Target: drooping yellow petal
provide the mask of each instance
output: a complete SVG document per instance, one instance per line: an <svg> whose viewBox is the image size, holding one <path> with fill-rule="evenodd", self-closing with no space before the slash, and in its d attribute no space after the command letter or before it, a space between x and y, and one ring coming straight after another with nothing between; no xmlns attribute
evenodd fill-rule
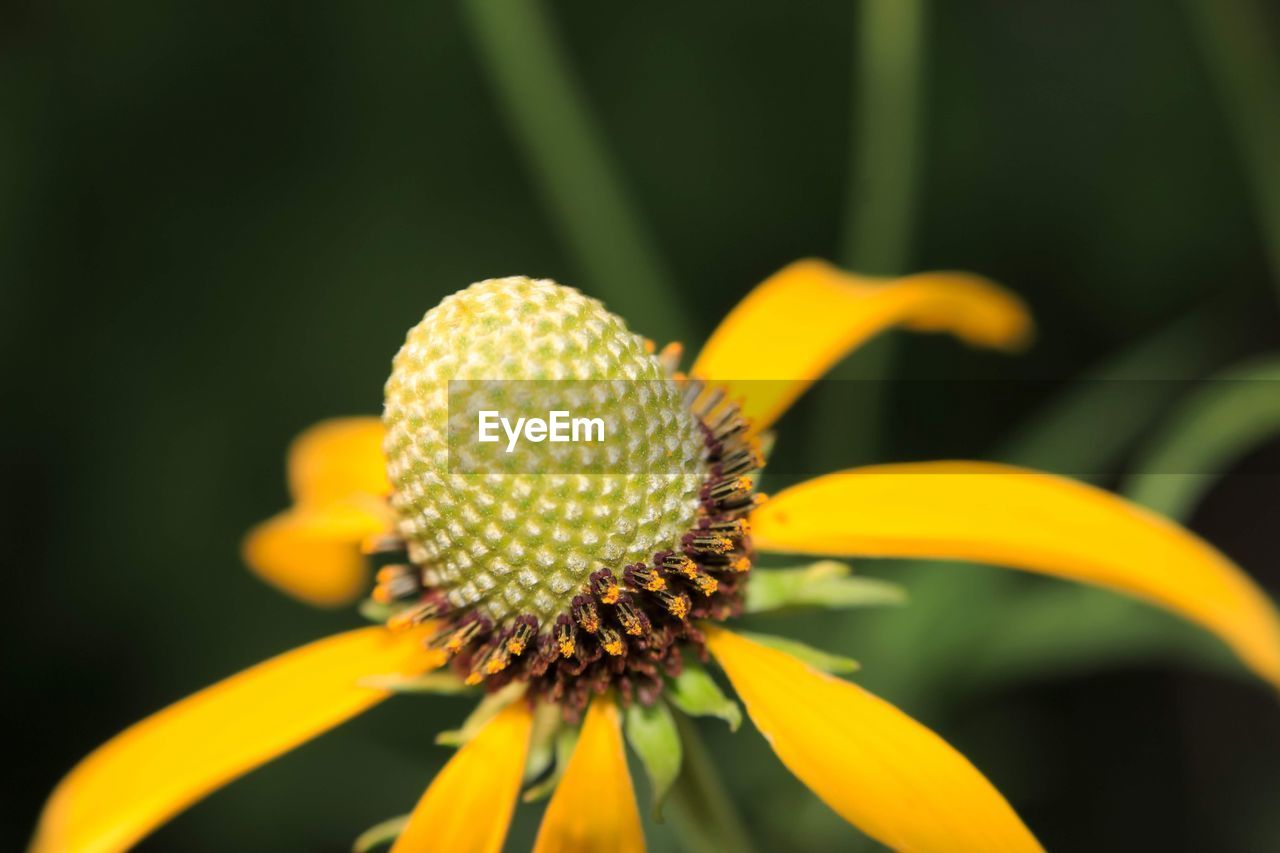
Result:
<svg viewBox="0 0 1280 853"><path fill-rule="evenodd" d="M409 822L392 848L392 853L415 853L438 850L453 853L497 853L502 849L522 780L532 724L532 715L525 700L517 700L484 725L483 729L457 752L435 778L411 814Z"/></svg>
<svg viewBox="0 0 1280 853"><path fill-rule="evenodd" d="M382 449L384 430L380 419L373 417L348 417L326 420L312 426L297 436L290 446L287 457L287 474L290 492L295 502L302 504L319 504L357 494L386 495L390 490Z"/></svg>
<svg viewBox="0 0 1280 853"><path fill-rule="evenodd" d="M335 635L281 655L213 685L137 723L87 756L59 784L44 807L31 853L108 853L123 850L208 793L367 709L390 694L360 685L361 677L385 673L417 674L440 664L440 654L422 648L423 631L394 634L378 626Z"/></svg>
<svg viewBox="0 0 1280 853"><path fill-rule="evenodd" d="M569 764L545 812L534 848L534 853L643 853L645 846L640 818L626 761L617 707L608 699L595 699L588 710Z"/></svg>
<svg viewBox="0 0 1280 853"><path fill-rule="evenodd" d="M355 498L316 505L299 505L253 527L242 543L242 556L247 565L263 579L292 595L316 606L333 607L348 604L366 590L368 569L360 544L365 538L391 528L389 510L374 497Z"/></svg>
<svg viewBox="0 0 1280 853"><path fill-rule="evenodd" d="M707 646L724 669L754 723L786 767L843 818L895 850L925 853L1006 853L1042 850L1039 844L992 784L964 757L933 732L861 687L814 670L794 657L714 626L707 626Z"/></svg>
<svg viewBox="0 0 1280 853"><path fill-rule="evenodd" d="M761 550L794 553L956 559L988 563L1091 583L1149 600L1209 629L1224 641L1259 675L1280 687L1280 618L1265 594L1239 568L1203 540L1167 520L1100 489L1060 477L993 463L940 462L875 466L825 476L781 492L751 515L753 542Z"/></svg>
<svg viewBox="0 0 1280 853"><path fill-rule="evenodd" d="M350 604L367 588L367 566L359 548L364 538L389 529L393 520L384 496L390 491L381 446L384 430L378 417L354 417L325 420L300 434L290 446L287 462L288 483L296 506L254 527L242 543L243 559L260 577L290 594L316 606L332 607Z"/></svg>
<svg viewBox="0 0 1280 853"><path fill-rule="evenodd" d="M918 274L896 279L875 279L848 273L820 260L802 260L785 267L750 292L723 320L696 359L690 374L727 385L732 395L743 400L743 410L756 432L766 430L807 388L839 360L875 334L897 324L923 332L948 332L975 346L1011 349L1027 341L1032 324L1024 306L1015 296L980 277L963 273L943 272Z"/></svg>

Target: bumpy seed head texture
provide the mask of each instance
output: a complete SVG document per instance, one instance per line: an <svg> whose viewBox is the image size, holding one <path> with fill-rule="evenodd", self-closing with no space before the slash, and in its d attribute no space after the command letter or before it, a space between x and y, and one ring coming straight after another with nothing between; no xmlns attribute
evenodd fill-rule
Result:
<svg viewBox="0 0 1280 853"><path fill-rule="evenodd" d="M594 571L647 560L656 552L675 549L698 516L699 490L705 478L706 446L697 420L644 342L597 301L551 281L513 277L483 281L447 298L409 332L385 388L386 456L400 532L425 584L444 593L452 607L474 611L501 625L517 614L531 614L544 624L567 611ZM518 468L460 474L457 441L450 467L450 380L625 380L592 384L591 414L611 423L643 421L643 440L628 442L606 473L585 473L565 464L549 472ZM453 410L473 414L483 400L505 399L500 383L454 384Z"/></svg>

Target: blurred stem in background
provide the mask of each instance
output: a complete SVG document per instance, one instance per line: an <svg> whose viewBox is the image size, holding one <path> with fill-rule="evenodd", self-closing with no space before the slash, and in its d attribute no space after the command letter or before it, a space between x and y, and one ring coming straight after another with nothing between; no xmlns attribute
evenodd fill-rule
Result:
<svg viewBox="0 0 1280 853"><path fill-rule="evenodd" d="M1184 0L1204 58L1217 89L1253 194L1271 264L1274 284L1280 296L1280 47L1270 41L1274 28L1269 23L1264 5L1256 0Z"/></svg>
<svg viewBox="0 0 1280 853"><path fill-rule="evenodd" d="M520 152L574 260L588 279L585 289L606 301L611 310L627 318L631 327L657 339L695 342L686 313L676 296L672 280L630 199L571 70L540 0L497 2L490 0L462 0L463 16L477 44L479 59L487 73Z"/></svg>
<svg viewBox="0 0 1280 853"><path fill-rule="evenodd" d="M842 247L842 261L859 272L874 275L900 275L907 271L914 222L922 120L921 108L924 53L924 0L860 0L853 89L855 96L851 170Z"/></svg>
<svg viewBox="0 0 1280 853"><path fill-rule="evenodd" d="M909 270L921 143L925 18L925 0L858 0L852 72L851 147L840 260L845 267L865 275L900 276ZM853 359L837 367L817 389L813 439L814 461L832 468L873 461L881 448L885 393L892 360L893 342L884 337L861 348ZM824 427L828 423L842 423L840 431Z"/></svg>

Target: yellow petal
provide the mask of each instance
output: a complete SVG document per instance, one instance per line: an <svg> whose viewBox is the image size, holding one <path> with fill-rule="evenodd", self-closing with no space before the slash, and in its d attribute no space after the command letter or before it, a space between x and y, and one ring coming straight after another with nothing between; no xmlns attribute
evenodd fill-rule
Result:
<svg viewBox="0 0 1280 853"><path fill-rule="evenodd" d="M766 430L808 387L847 354L880 331L895 325L926 332L948 332L975 346L1009 348L1021 345L1029 336L1032 323L1023 305L1014 295L975 275L948 272L926 273L895 279L874 279L847 273L819 260L801 260L786 267L755 288L722 320L695 362L690 374L727 385L733 395L743 400L743 410L756 432Z"/></svg>
<svg viewBox="0 0 1280 853"><path fill-rule="evenodd" d="M525 701L517 700L484 725L480 732L454 755L433 781L415 808L406 827L392 848L392 853L409 853L437 850L453 853L498 853L502 848L522 781L533 717Z"/></svg>
<svg viewBox="0 0 1280 853"><path fill-rule="evenodd" d="M606 699L595 699L588 710L575 749L544 815L533 853L643 853L645 846L642 828L627 764L616 705Z"/></svg>
<svg viewBox="0 0 1280 853"><path fill-rule="evenodd" d="M1280 687L1280 619L1264 593L1219 551L1179 526L1105 491L1060 477L1002 465L966 461L874 466L825 476L781 492L752 515L753 543L761 550L794 553L956 559L988 563L1091 583L1149 600L1209 629L1224 641L1259 675Z"/></svg>
<svg viewBox="0 0 1280 853"><path fill-rule="evenodd" d="M290 492L296 503L324 503L358 493L385 495L390 491L382 451L383 425L377 417L347 417L323 421L309 428L295 438L289 449L287 459L287 473Z"/></svg>
<svg viewBox="0 0 1280 853"><path fill-rule="evenodd" d="M785 766L840 816L894 850L949 853L996 853L1000 851L1038 851L1042 848L1001 795L970 762L929 729L859 686L814 670L796 658L713 626L707 628L708 647L725 671L753 721Z"/></svg>
<svg viewBox="0 0 1280 853"><path fill-rule="evenodd" d="M354 716L390 694L358 684L363 676L385 673L417 674L440 664L439 654L422 649L423 631L394 635L377 626L332 636L278 656L201 691L132 726L81 761L55 789L42 813L32 853L102 853L124 850L192 803L245 773Z"/></svg>
<svg viewBox="0 0 1280 853"><path fill-rule="evenodd" d="M366 589L368 569L360 544L367 537L389 529L391 522L385 506L371 496L363 500L356 498L319 505L301 505L281 513L254 527L247 535L242 545L242 556L247 565L265 580L292 595L314 605L332 607L350 603Z"/></svg>

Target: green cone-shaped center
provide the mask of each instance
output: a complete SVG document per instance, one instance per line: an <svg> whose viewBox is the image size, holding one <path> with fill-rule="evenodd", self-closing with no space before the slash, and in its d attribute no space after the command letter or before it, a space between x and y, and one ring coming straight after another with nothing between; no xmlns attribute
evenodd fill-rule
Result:
<svg viewBox="0 0 1280 853"><path fill-rule="evenodd" d="M385 388L386 455L400 531L427 585L444 590L455 607L474 608L498 622L525 612L546 623L568 607L593 571L606 566L620 576L623 565L649 560L655 552L674 548L696 519L704 470L704 441L699 426L645 343L599 302L550 281L516 277L483 281L447 298L410 331ZM450 380L606 380L607 392L590 393L590 415L613 425L642 421L643 440L627 442L605 473L587 473L570 465L538 469L509 462L504 469L460 474L458 432L450 437ZM454 385L455 424L466 393L508 396L500 384ZM450 438L454 441L454 466L450 467ZM499 445L485 445L503 459Z"/></svg>

